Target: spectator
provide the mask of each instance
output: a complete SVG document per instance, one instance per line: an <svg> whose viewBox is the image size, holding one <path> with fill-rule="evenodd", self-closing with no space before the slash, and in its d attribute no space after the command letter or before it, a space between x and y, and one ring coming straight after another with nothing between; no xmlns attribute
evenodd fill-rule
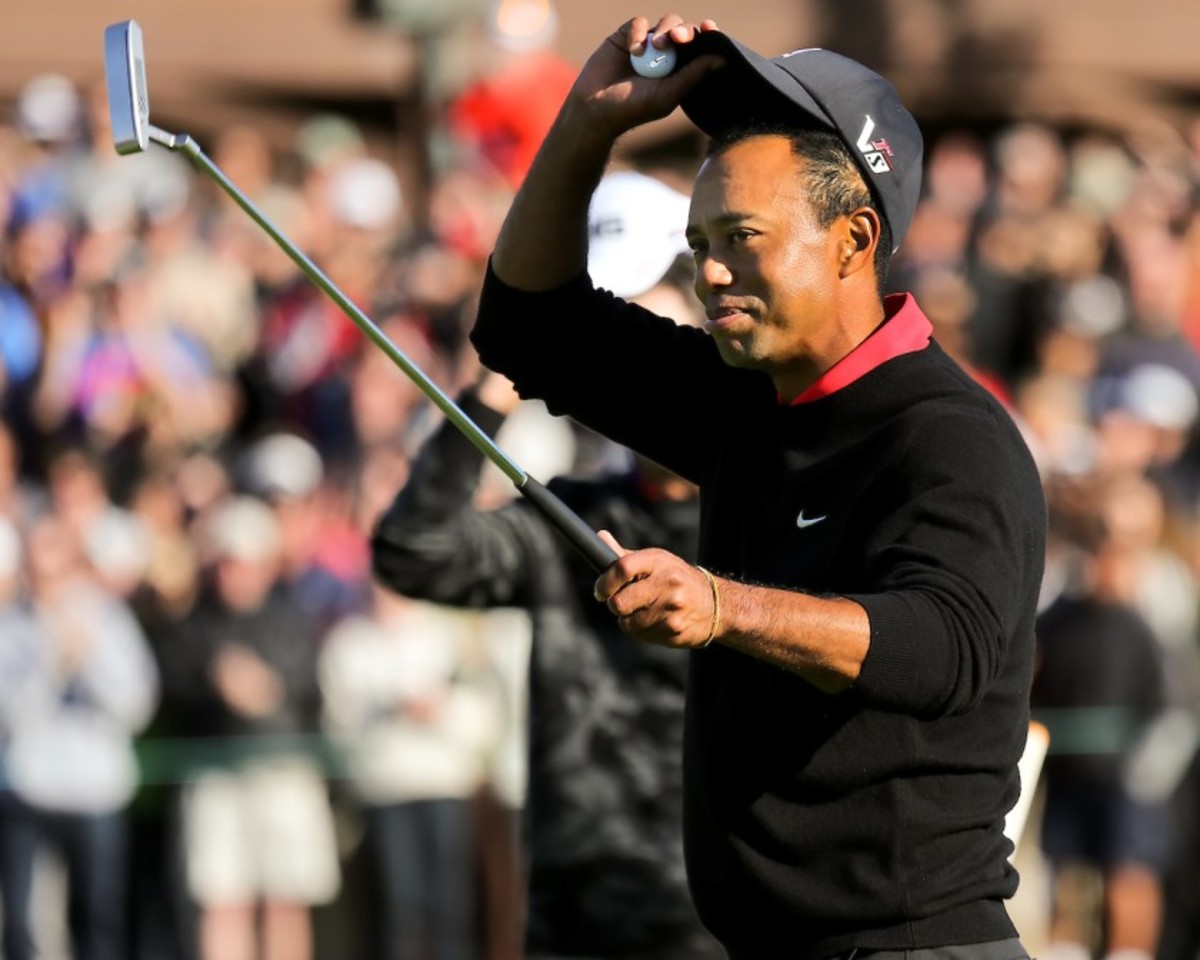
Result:
<svg viewBox="0 0 1200 960"><path fill-rule="evenodd" d="M1058 751L1047 758L1043 772L1046 796L1042 827L1042 847L1056 875L1048 955L1060 960L1082 960L1098 949L1103 956L1147 960L1154 955L1161 918L1161 875L1168 847L1169 826L1162 798L1140 795L1132 778L1135 745L1165 706L1162 654L1149 626L1134 607L1137 589L1136 555L1113 525L1114 499L1137 495L1147 487L1144 480L1101 484L1072 519L1082 542L1079 593L1064 592L1038 619L1038 662L1031 699L1036 715L1044 719ZM1081 868L1100 874L1103 905L1091 912L1081 904L1079 878Z"/></svg>
<svg viewBox="0 0 1200 960"><path fill-rule="evenodd" d="M468 616L391 594L375 587L370 609L334 627L323 652L320 671L328 730L341 747L353 789L366 811L366 839L382 892L379 956L396 959L468 960L479 955L476 943L480 928L474 893L476 883L472 801L484 778L486 756L500 726L496 693L472 633L477 625Z"/></svg>
<svg viewBox="0 0 1200 960"><path fill-rule="evenodd" d="M241 483L245 490L271 505L282 537L281 580L300 609L309 617L321 639L338 620L364 609L368 602L369 561L362 534L348 517L337 515L332 478L326 478L323 458L312 444L295 433L279 432L263 436L247 447L239 461Z"/></svg>
<svg viewBox="0 0 1200 960"><path fill-rule="evenodd" d="M519 2L495 6L487 24L493 47L488 68L451 102L448 113L451 132L457 140L472 147L515 187L522 181L574 78L575 70L550 50L557 28L557 16L552 4Z"/></svg>
<svg viewBox="0 0 1200 960"><path fill-rule="evenodd" d="M528 812L528 893L526 949L534 957L610 957L699 958L720 955L693 913L684 878L681 835L681 745L686 662L677 652L642 644L623 634L593 599L594 574L541 515L520 501L486 512L472 507L471 494L483 457L445 422L422 451L408 482L375 531L374 558L379 578L398 591L440 602L473 607L525 606L533 621ZM588 222L598 239L588 265L597 282L653 298L660 309L680 308L681 299L658 286L679 252L687 199L659 183L632 173L612 174L599 189ZM687 556L695 554L698 518L695 488L645 460L632 469L589 481L556 480L550 486L592 526L610 530L624 543L662 546ZM464 409L487 430L495 430L519 400L506 381L494 374L463 394ZM690 321L687 307L678 314L681 323Z"/></svg>
<svg viewBox="0 0 1200 960"><path fill-rule="evenodd" d="M178 840L179 772L183 764L176 738L185 732L170 702L161 705L139 743L144 781L131 809L132 868L134 872L130 924L132 959L149 960L163 956L191 960L191 905L180 881L180 853ZM174 477L163 470L140 477L131 496L129 510L137 520L145 542L145 570L131 603L159 662L179 636L180 624L195 604L200 584L197 546L186 525L186 510Z"/></svg>
<svg viewBox="0 0 1200 960"><path fill-rule="evenodd" d="M282 540L277 521L264 502L237 496L218 504L206 523L213 567L211 583L172 641L161 648L169 702L183 735L219 738L210 752L200 756L183 796L182 827L188 890L200 907L200 939L202 960L239 960L256 956L256 914L261 904L263 956L304 960L312 954L310 906L331 901L339 888L339 870L328 798L320 773L302 738L315 732L318 704L316 683L317 629L279 582Z"/></svg>
<svg viewBox="0 0 1200 960"><path fill-rule="evenodd" d="M74 956L103 960L123 960L128 956L123 925L128 861L126 807L134 792L138 776L130 738L148 722L158 699L158 674L146 640L124 601L103 589L86 569L75 534L60 518L48 513L34 522L28 540L29 603L14 602L10 586L0 631L0 740L3 744L2 767L7 777L0 798L0 890L4 911L4 949L7 960L25 960L36 955L31 924L31 897L35 855L43 843L55 847L66 864L69 886L69 925ZM15 546L12 526L5 526L4 540L10 574Z"/></svg>

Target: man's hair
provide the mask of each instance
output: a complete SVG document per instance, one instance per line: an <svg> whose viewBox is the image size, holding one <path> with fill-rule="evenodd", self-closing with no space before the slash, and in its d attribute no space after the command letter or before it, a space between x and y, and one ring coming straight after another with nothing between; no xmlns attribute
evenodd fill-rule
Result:
<svg viewBox="0 0 1200 960"><path fill-rule="evenodd" d="M712 157L741 142L758 136L777 136L788 140L794 155L806 161L805 179L810 201L819 226L827 229L839 216L848 215L860 207L869 207L877 212L881 227L874 258L877 287L881 300L884 294L892 247L891 229L882 209L844 141L834 132L823 128L764 122L752 122L731 127L711 139L705 156Z"/></svg>

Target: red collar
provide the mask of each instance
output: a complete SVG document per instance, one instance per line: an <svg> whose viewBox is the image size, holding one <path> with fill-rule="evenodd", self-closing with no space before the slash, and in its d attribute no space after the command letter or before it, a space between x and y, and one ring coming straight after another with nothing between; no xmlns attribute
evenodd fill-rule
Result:
<svg viewBox="0 0 1200 960"><path fill-rule="evenodd" d="M889 360L904 354L921 350L928 346L932 333L932 326L910 293L889 294L884 301L885 321L853 350L834 365L788 405L793 405L810 402L830 395L847 386Z"/></svg>

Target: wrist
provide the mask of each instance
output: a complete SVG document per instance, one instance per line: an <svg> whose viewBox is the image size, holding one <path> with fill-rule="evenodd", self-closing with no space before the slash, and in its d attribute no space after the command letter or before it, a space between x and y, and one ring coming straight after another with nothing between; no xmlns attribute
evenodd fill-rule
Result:
<svg viewBox="0 0 1200 960"><path fill-rule="evenodd" d="M625 131L598 100L570 93L562 106L547 136L547 141L552 137L560 137L562 142L555 145L556 150L566 151L580 158L582 162L595 162L599 160L602 166L607 164L609 156L616 141Z"/></svg>
<svg viewBox="0 0 1200 960"><path fill-rule="evenodd" d="M500 230L491 261L492 272L503 284L524 292L539 292L554 289L577 277L586 269L588 248L588 211L593 191L603 175L614 141L584 121L585 115L573 104L564 106L544 140Z"/></svg>
<svg viewBox="0 0 1200 960"><path fill-rule="evenodd" d="M698 570L703 574L710 588L711 596L711 612L710 623L707 638L700 644L701 648L708 647L720 633L722 628L721 615L721 601L720 588L717 580L712 573L702 566L697 566Z"/></svg>
<svg viewBox="0 0 1200 960"><path fill-rule="evenodd" d="M506 417L519 405L521 399L510 381L501 375L489 371L481 380L475 389L475 394L480 403L501 416Z"/></svg>

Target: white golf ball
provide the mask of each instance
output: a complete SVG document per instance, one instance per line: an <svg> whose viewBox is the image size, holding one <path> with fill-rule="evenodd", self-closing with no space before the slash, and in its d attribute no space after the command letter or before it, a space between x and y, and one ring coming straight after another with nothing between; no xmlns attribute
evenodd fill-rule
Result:
<svg viewBox="0 0 1200 960"><path fill-rule="evenodd" d="M638 75L649 78L660 78L669 75L673 70L678 60L674 46L668 45L665 49L659 50L652 45L653 34L647 37L644 53L640 55L630 54L631 67Z"/></svg>

